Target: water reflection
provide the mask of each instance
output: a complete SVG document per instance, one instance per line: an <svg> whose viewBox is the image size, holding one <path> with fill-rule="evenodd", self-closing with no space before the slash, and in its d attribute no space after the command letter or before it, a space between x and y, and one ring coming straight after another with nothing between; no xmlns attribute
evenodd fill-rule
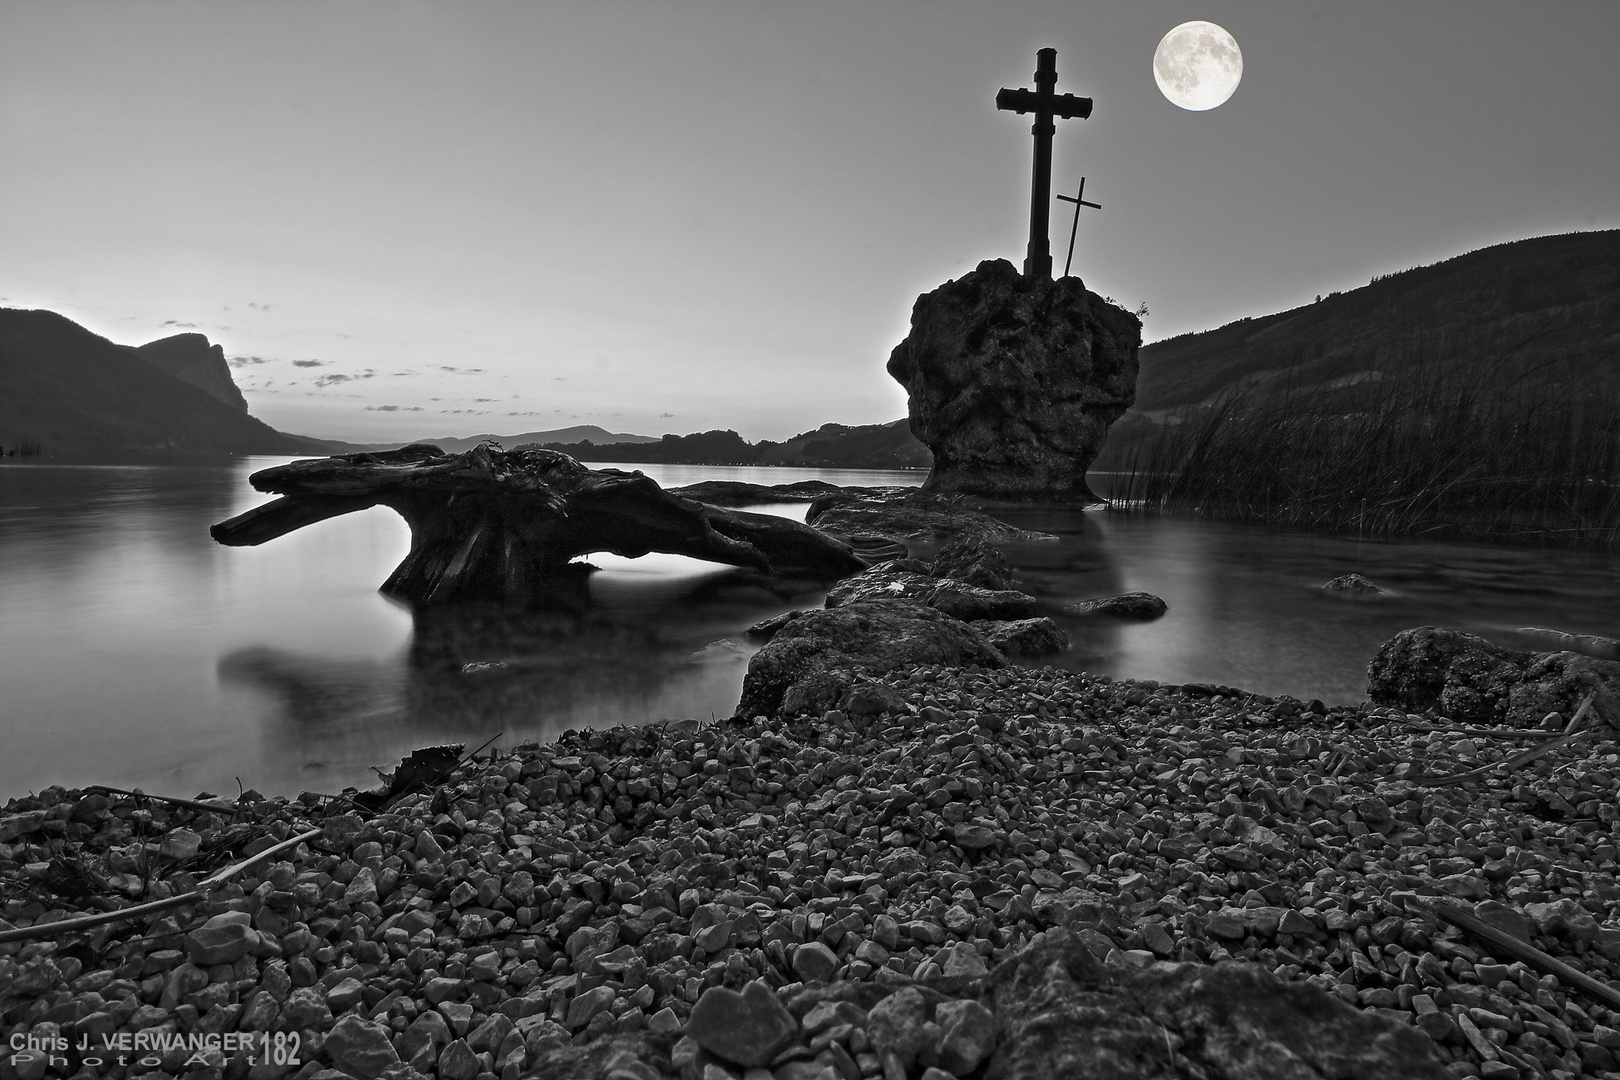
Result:
<svg viewBox="0 0 1620 1080"><path fill-rule="evenodd" d="M221 683L258 694L274 705L264 729L265 767L281 784L368 780L368 766L396 759L417 746L449 739L474 745L503 732L507 745L529 739L548 741L570 728L601 727L673 717L730 715L753 647L740 639L739 628L797 606L818 606L825 593L816 583L787 581L667 554L627 560L598 554L599 572L577 575L548 610L518 611L487 603L424 608L412 613L410 643L385 659L338 659L308 651L257 645L233 650L219 659Z"/></svg>
<svg viewBox="0 0 1620 1080"><path fill-rule="evenodd" d="M0 799L51 783L102 782L188 796L201 790L330 791L371 780L370 765L390 765L415 746L446 740L476 744L503 728L509 740L545 739L567 728L730 713L751 651L740 633L749 623L823 598L810 583L783 582L673 556L593 557L602 570L568 603L543 618L475 608L411 614L375 591L410 546L403 521L381 508L320 523L258 548L222 549L208 538L207 527L265 500L247 485L248 473L288 459L255 458L215 467L0 466L0 746ZM1059 534L1061 542L1013 546L1008 559L1074 641L1056 665L1118 676L1225 683L1270 692L1353 702L1363 696L1366 663L1384 640L1406 627L1437 623L1505 640L1515 626L1544 626L1581 634L1616 634L1620 583L1614 560L1597 554L1413 541L1377 542L1097 512L1031 510L1004 514L1017 525ZM648 466L643 471L670 486L718 477L767 484L814 478L871 486L920 483L919 473L823 473L813 470ZM1164 597L1170 613L1151 624L1085 620L1061 614L1065 602L1136 589ZM1326 598L1319 585L1352 570L1370 577L1391 594L1366 604ZM803 503L770 508L803 519Z"/></svg>
<svg viewBox="0 0 1620 1080"><path fill-rule="evenodd" d="M1310 535L1182 519L1070 510L1004 512L1012 523L1059 534L1058 545L1024 545L1007 553L1071 636L1072 650L1050 661L1055 666L1135 678L1226 683L1266 693L1354 702L1365 698L1365 667L1381 644L1403 628L1440 624L1519 646L1516 626L1543 625L1581 634L1615 634L1620 601L1620 567L1603 553ZM1154 622L1102 624L1061 614L1060 605L1073 599L1139 589L1163 597L1170 610ZM1365 602L1333 596L1319 586L1349 571L1363 573L1385 590L1385 595Z"/></svg>

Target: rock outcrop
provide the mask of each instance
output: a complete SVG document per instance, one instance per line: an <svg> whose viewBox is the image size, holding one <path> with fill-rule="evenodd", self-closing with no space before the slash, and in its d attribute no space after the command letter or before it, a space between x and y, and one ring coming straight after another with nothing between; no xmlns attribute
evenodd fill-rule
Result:
<svg viewBox="0 0 1620 1080"><path fill-rule="evenodd" d="M1086 290L1077 278L1053 280L1026 277L1006 260L994 260L916 300L909 335L892 352L886 370L908 390L910 429L931 451L935 460L924 490L968 493L1004 501L1100 502L1086 484L1086 470L1103 444L1109 425L1134 403L1141 325L1137 317Z"/></svg>
<svg viewBox="0 0 1620 1080"><path fill-rule="evenodd" d="M221 346L210 342L206 335L198 333L182 333L135 347L133 351L143 361L176 378L199 388L217 400L244 414L248 411L247 403L232 377Z"/></svg>
<svg viewBox="0 0 1620 1080"><path fill-rule="evenodd" d="M1534 653L1506 649L1478 636L1444 628L1422 627L1402 631L1383 645L1368 666L1368 696L1375 704L1395 706L1414 713L1432 710L1457 722L1535 726L1551 711L1570 717L1586 694L1596 689L1606 690L1612 699L1620 699L1620 664L1569 652Z"/></svg>
<svg viewBox="0 0 1620 1080"><path fill-rule="evenodd" d="M861 601L837 608L805 612L780 627L749 663L736 713L741 716L816 713L838 706L859 681L862 672L885 672L921 664L942 664L1004 668L1007 659L970 625L935 609L907 600L878 599Z"/></svg>

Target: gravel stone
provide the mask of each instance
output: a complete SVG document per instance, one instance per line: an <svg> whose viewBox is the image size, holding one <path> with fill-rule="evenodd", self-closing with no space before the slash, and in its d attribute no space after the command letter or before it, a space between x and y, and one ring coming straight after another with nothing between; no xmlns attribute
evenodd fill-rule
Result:
<svg viewBox="0 0 1620 1080"><path fill-rule="evenodd" d="M300 1032L306 1062L295 1069L200 1076L196 1080L313 1080L365 1033L384 1032L398 1062L373 1075L509 1080L535 1075L599 1075L620 1050L665 1076L744 1068L711 1048L677 1065L672 1046L717 991L787 1005L786 1040L754 1068L827 1069L846 1080L883 1074L885 1052L914 1080L930 1067L971 1074L957 1021L995 970L1049 927L1068 926L1091 953L1120 965L1249 963L1425 1033L1457 1075L1583 1076L1619 1072L1620 1014L1423 914L1410 898L1448 899L1605 982L1620 982L1620 888L1615 885L1620 764L1611 737L1579 739L1532 763L1456 786L1425 785L1421 778L1502 761L1525 742L1461 734L1446 715L1268 697L1214 684L1177 687L1046 669L916 664L834 673L884 707L864 714L853 705L576 733L466 763L445 784L372 815L319 799L251 798L236 817L51 787L0 810L0 921L18 927L94 909L46 888L45 868L73 858L114 904L133 902L120 882L182 828L199 837L191 862L152 861L153 891L173 893L295 831L322 825L324 837L249 867L200 903L99 931L88 951L53 939L0 946L0 1030L177 1031ZM181 1076L185 1055L156 1071Z"/></svg>
<svg viewBox="0 0 1620 1080"><path fill-rule="evenodd" d="M692 1010L685 1033L704 1049L746 1068L762 1066L770 1062L798 1033L799 1023L783 1005L773 990L762 979L748 982L740 993L722 986L712 987L704 993Z"/></svg>

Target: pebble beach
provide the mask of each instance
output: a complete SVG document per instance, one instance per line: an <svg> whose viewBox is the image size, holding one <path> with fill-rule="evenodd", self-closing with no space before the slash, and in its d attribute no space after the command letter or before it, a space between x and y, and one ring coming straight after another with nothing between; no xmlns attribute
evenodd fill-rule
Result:
<svg viewBox="0 0 1620 1080"><path fill-rule="evenodd" d="M0 933L185 893L221 869L317 828L320 834L251 864L194 902L156 915L0 944L0 1026L11 1039L0 1080L74 1076L276 1080L514 1080L528 1076L766 1080L946 1080L986 1076L996 1059L996 1025L973 988L1045 931L1067 927L1106 965L1144 968L1244 961L1425 1034L1453 1077L1620 1077L1620 1015L1604 1001L1426 914L1430 900L1461 904L1607 985L1620 977L1620 887L1614 883L1617 757L1607 728L1523 766L1444 786L1424 780L1506 759L1536 737L1470 734L1440 717L1259 696L1225 686L1164 686L1036 667L993 671L925 666L878 676L905 708L570 732L556 743L485 751L436 786L373 813L325 795L265 798L250 792L218 812L126 795L48 788L0 811ZM88 1058L98 1046L132 1046L144 1032L146 1052ZM922 1013L912 987L931 987Z"/></svg>

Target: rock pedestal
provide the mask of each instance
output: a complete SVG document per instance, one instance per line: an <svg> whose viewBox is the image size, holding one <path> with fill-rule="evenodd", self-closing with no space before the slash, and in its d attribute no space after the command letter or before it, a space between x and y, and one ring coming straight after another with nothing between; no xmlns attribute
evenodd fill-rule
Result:
<svg viewBox="0 0 1620 1080"><path fill-rule="evenodd" d="M1137 317L1088 291L1076 277L1054 280L1025 277L1006 260L984 261L972 272L918 298L913 310L909 335L892 353L886 370L908 390L910 429L933 452L934 464L924 490L959 492L1009 501L1100 502L1086 484L1086 471L1101 447L1109 426L1134 403L1141 325Z"/></svg>

